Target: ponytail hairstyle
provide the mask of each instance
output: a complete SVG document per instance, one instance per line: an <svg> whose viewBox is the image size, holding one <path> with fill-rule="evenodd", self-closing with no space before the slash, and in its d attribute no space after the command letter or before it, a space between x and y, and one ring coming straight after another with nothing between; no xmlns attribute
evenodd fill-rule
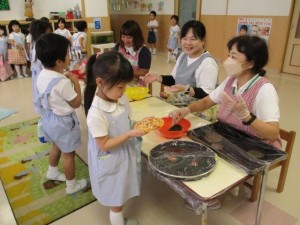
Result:
<svg viewBox="0 0 300 225"><path fill-rule="evenodd" d="M84 104L85 114L87 115L90 107L94 98L96 89L97 89L96 78L100 78L103 79L107 88L112 88L112 87L121 83L127 83L131 82L134 77L133 69L129 61L120 53L111 51L112 52L106 52L98 56L93 54L89 59L86 66L86 87L84 93Z"/></svg>

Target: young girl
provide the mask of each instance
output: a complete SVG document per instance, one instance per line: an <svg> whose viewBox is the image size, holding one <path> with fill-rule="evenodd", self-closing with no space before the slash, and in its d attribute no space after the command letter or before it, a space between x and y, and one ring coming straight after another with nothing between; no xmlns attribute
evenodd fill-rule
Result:
<svg viewBox="0 0 300 225"><path fill-rule="evenodd" d="M46 33L50 33L52 29L51 25L47 22L43 20L34 20L31 24L30 34L31 34L32 39L30 47L31 70L32 72L32 85L33 97L34 109L36 113L40 114L42 113L38 103L39 97L39 96L36 84L37 78L40 72L43 68L42 64L38 58L37 60L36 53L35 44L40 36L41 36Z"/></svg>
<svg viewBox="0 0 300 225"><path fill-rule="evenodd" d="M6 35L5 37L5 27L0 25L0 80L3 81L7 80L10 76L12 79L12 76L11 76L13 73L11 66L8 64L7 59L7 51L8 39Z"/></svg>
<svg viewBox="0 0 300 225"><path fill-rule="evenodd" d="M148 42L150 46L150 50L153 55L157 54L156 53L156 50L157 34L158 29L159 25L157 20L155 19L157 14L156 13L155 11L151 11L149 15L150 16L150 20L147 24L148 30Z"/></svg>
<svg viewBox="0 0 300 225"><path fill-rule="evenodd" d="M178 25L179 17L176 15L172 15L171 18L170 34L169 35L167 47L168 48L168 52L167 63L168 63L171 61L176 61L176 57L173 56L173 51L179 46L180 40L180 31L181 31L179 26Z"/></svg>
<svg viewBox="0 0 300 225"><path fill-rule="evenodd" d="M94 195L98 200L102 204L110 207L110 220L112 225L137 224L137 221L130 221L123 218L123 207L127 200L133 197L140 195L140 178L138 172L140 164L136 163L141 154L136 152L135 145L136 138L146 134L142 131L134 130L131 129L129 115L130 110L128 101L123 95L127 84L134 78L133 71L131 63L119 53L115 52L106 52L96 57L94 54L89 60L87 66L87 85L85 91L85 110L88 111L87 118L87 123L89 132L88 151L89 170L92 189Z"/></svg>
<svg viewBox="0 0 300 225"><path fill-rule="evenodd" d="M47 178L53 180L66 181L66 194L72 194L84 189L87 185L86 179L78 180L75 179L75 149L79 147L81 143L81 136L79 122L75 111L81 104L81 92L79 83L77 77L69 74L63 76L63 72L69 65L69 54L70 42L65 38L56 34L48 33L39 38L35 45L37 58L40 60L44 68L38 76L36 84L38 92L40 95L40 103L43 107L42 120L42 126L45 132L45 138L53 143L49 156L49 168L47 172ZM64 160L64 175L58 171L58 165L62 153Z"/></svg>
<svg viewBox="0 0 300 225"><path fill-rule="evenodd" d="M15 20L11 20L9 24L9 29L11 32L9 36L9 44L11 44L12 48L16 48L20 49L21 53L21 54L25 54L27 60L29 60L29 58L26 52L25 39L25 35L21 32L20 25L19 21ZM15 68L17 73L17 77L19 78L28 77L27 72L26 74L27 65L27 61L24 62L26 63L20 64L15 64ZM21 70L21 66L22 68L22 73ZM22 74L23 71L23 76Z"/></svg>
<svg viewBox="0 0 300 225"><path fill-rule="evenodd" d="M71 70L77 69L77 68L82 61L83 59L86 55L87 49L86 51L87 31L87 22L85 21L78 21L75 25L78 31L77 33L73 34L72 41L72 46L74 51L71 52L72 59L70 67L70 71Z"/></svg>
<svg viewBox="0 0 300 225"><path fill-rule="evenodd" d="M54 33L61 35L68 39L70 42L71 44L72 42L72 36L69 30L65 28L65 24L66 22L64 18L59 18L57 24L58 22L58 29L56 29Z"/></svg>

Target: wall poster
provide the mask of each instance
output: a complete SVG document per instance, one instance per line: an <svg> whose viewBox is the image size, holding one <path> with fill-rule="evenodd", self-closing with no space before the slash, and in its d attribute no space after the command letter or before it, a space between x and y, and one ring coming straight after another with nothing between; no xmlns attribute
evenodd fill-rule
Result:
<svg viewBox="0 0 300 225"><path fill-rule="evenodd" d="M262 38L268 43L268 40L270 35L272 23L272 18L238 18L237 35L241 35L245 34L256 35Z"/></svg>

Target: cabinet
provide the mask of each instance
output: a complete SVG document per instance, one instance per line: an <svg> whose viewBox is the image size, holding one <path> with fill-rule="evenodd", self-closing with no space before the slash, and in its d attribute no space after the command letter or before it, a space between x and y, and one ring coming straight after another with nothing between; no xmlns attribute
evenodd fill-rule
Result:
<svg viewBox="0 0 300 225"><path fill-rule="evenodd" d="M76 32L77 32L77 30L75 26L76 22L83 20L81 19L68 19L70 20L66 20L66 22L65 26L71 33L72 34ZM25 21L19 20L19 21L21 25L21 30L23 34L28 35L29 31L29 29L28 29L31 22L32 21ZM0 21L0 23L1 25L6 27L6 34L9 35L10 31L9 33L8 25L10 21ZM57 20L50 20L50 23L52 26L54 32L58 27L58 25Z"/></svg>
<svg viewBox="0 0 300 225"><path fill-rule="evenodd" d="M93 32L89 33L91 34L91 44L103 44L112 43L116 42L114 40L114 36L113 31L99 31L97 32Z"/></svg>

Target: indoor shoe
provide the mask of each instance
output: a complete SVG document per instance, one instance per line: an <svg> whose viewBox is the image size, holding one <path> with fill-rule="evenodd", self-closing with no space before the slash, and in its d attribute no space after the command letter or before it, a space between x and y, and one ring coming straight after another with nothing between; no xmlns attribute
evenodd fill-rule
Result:
<svg viewBox="0 0 300 225"><path fill-rule="evenodd" d="M29 75L27 74L22 75L25 77L29 77Z"/></svg>
<svg viewBox="0 0 300 225"><path fill-rule="evenodd" d="M138 221L125 218L124 219L124 225L139 225L138 222Z"/></svg>
<svg viewBox="0 0 300 225"><path fill-rule="evenodd" d="M71 187L68 187L67 185L66 189L66 193L70 195L80 191L84 189L85 187L86 189L87 183L86 179L82 179L82 180L75 181L75 185Z"/></svg>
<svg viewBox="0 0 300 225"><path fill-rule="evenodd" d="M207 208L211 210L216 210L221 208L221 201L219 199L215 199L214 201L208 203ZM197 209L198 208L193 208L193 206L189 203L186 201L184 203L185 208L196 211Z"/></svg>
<svg viewBox="0 0 300 225"><path fill-rule="evenodd" d="M46 177L48 178L46 179L59 181L63 182L66 181L66 178L64 174L59 172L55 173L54 175L49 173L49 172L48 170Z"/></svg>
<svg viewBox="0 0 300 225"><path fill-rule="evenodd" d="M25 77L21 76L23 75L17 75L17 78L21 78L20 79Z"/></svg>

